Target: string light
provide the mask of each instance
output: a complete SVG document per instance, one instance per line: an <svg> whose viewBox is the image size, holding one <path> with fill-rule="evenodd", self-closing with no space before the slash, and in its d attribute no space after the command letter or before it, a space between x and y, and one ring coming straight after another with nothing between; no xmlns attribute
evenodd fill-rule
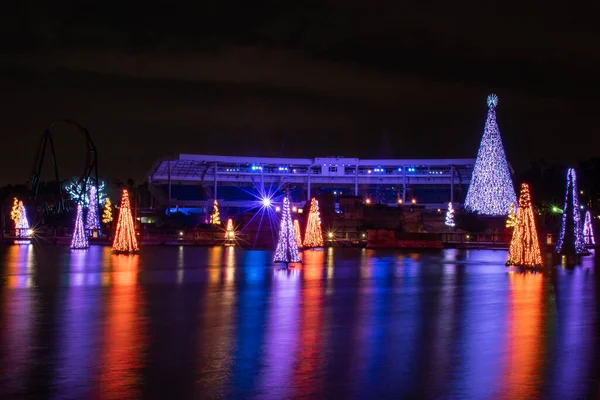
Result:
<svg viewBox="0 0 600 400"><path fill-rule="evenodd" d="M528 184L522 183L516 218L516 222L510 246L508 257L506 264L508 266L518 266L535 268L543 266L540 247L537 232Z"/></svg>
<svg viewBox="0 0 600 400"><path fill-rule="evenodd" d="M589 210L587 210L585 216L584 224L583 227L583 231L584 243L587 245L595 245L595 240L593 228L592 223L592 218L591 214Z"/></svg>
<svg viewBox="0 0 600 400"><path fill-rule="evenodd" d="M304 247L308 248L323 247L324 243L323 238L318 202L315 198L311 198L311 204L309 214L307 221L304 240Z"/></svg>
<svg viewBox="0 0 600 400"><path fill-rule="evenodd" d="M231 218L227 220L226 230L225 235L225 239L230 240L236 239L235 238L235 233L232 220Z"/></svg>
<svg viewBox="0 0 600 400"><path fill-rule="evenodd" d="M220 225L221 223L219 211L218 204L217 200L215 198L213 205L213 210L210 216L210 223L214 225Z"/></svg>
<svg viewBox="0 0 600 400"><path fill-rule="evenodd" d="M134 225L134 222L131 213L131 209L128 191L123 188L121 204L119 211L115 236L113 244L112 250L116 252L133 252L138 251L138 247Z"/></svg>
<svg viewBox="0 0 600 400"><path fill-rule="evenodd" d="M576 174L575 169L569 168L567 172L567 181L564 208L563 207L562 221L555 252L559 254L572 254L583 255L587 254L583 238L583 232L578 197Z"/></svg>
<svg viewBox="0 0 600 400"><path fill-rule="evenodd" d="M91 232L100 230L100 224L98 212L98 206L97 191L96 186L90 184L89 189L89 199L88 208L86 216L86 220L85 229Z"/></svg>
<svg viewBox="0 0 600 400"><path fill-rule="evenodd" d="M483 135L476 159L470 184L465 200L465 208L469 211L485 215L507 215L510 203L516 204L516 196L496 119L496 108L498 101L497 96L493 94L488 97L488 112Z"/></svg>
<svg viewBox="0 0 600 400"><path fill-rule="evenodd" d="M91 198L91 192L89 191L82 193L83 190L82 183L79 178L75 178L64 185L64 189L74 203L82 203L86 207L88 206ZM97 192L98 193L93 195L96 197L96 202L98 199L100 204L104 204L106 197L106 193L105 182L99 182L98 186L94 182L90 177L85 179L85 183L86 187L90 187L94 186Z"/></svg>
<svg viewBox="0 0 600 400"><path fill-rule="evenodd" d="M83 219L83 206L81 202L77 206L76 216L72 239L70 248L75 249L85 249L89 247L89 242L84 230Z"/></svg>
<svg viewBox="0 0 600 400"><path fill-rule="evenodd" d="M299 248L302 247L302 243L301 232L299 224L299 222L296 218L296 220L294 220L294 231L296 242Z"/></svg>
<svg viewBox="0 0 600 400"><path fill-rule="evenodd" d="M13 206L11 212L11 219L13 220L15 227L15 232L17 237L25 238L31 236L31 230L30 230L25 207L22 202L15 197L13 202Z"/></svg>
<svg viewBox="0 0 600 400"><path fill-rule="evenodd" d="M505 224L506 228L514 228L516 224L516 217L514 203L511 202L510 204L508 216Z"/></svg>
<svg viewBox="0 0 600 400"><path fill-rule="evenodd" d="M103 209L102 223L107 224L108 224L113 221L113 217L112 204L109 198L106 198Z"/></svg>
<svg viewBox="0 0 600 400"><path fill-rule="evenodd" d="M283 206L278 241L275 252L273 262L293 263L300 262L297 243L295 238L293 225L291 217L290 204L288 196L286 195L283 201Z"/></svg>
<svg viewBox="0 0 600 400"><path fill-rule="evenodd" d="M445 225L450 227L454 227L455 226L454 215L455 210L454 210L451 202L448 203L448 208L446 214Z"/></svg>

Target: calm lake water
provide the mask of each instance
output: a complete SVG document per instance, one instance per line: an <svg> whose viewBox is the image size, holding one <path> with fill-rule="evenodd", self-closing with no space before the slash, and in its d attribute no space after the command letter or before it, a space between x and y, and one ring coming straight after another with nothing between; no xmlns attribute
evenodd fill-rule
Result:
<svg viewBox="0 0 600 400"><path fill-rule="evenodd" d="M504 267L507 252L482 250L409 253L348 249L329 249L303 252L304 265L291 271L279 270L270 263L272 252L216 247L147 247L137 256L113 255L107 247L94 247L84 251L72 251L65 247L15 246L0 248L2 286L0 290L0 397L65 399L192 398L303 398L536 399L600 399L600 362L598 273L591 256L573 269L553 268L546 273L526 273Z"/></svg>

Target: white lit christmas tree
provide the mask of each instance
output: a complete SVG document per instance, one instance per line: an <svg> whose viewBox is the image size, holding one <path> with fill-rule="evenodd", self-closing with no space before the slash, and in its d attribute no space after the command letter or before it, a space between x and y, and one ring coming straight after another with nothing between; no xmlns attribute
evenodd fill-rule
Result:
<svg viewBox="0 0 600 400"><path fill-rule="evenodd" d="M448 203L448 208L446 214L445 225L450 227L454 227L455 225L454 216L455 210L454 210L451 202Z"/></svg>
<svg viewBox="0 0 600 400"><path fill-rule="evenodd" d="M506 158L498 126L496 120L496 108L498 101L497 96L493 94L488 97L488 112L483 135L475 163L471 180L464 204L467 211L485 215L507 215L511 203L516 204L517 200L510 172Z"/></svg>
<svg viewBox="0 0 600 400"><path fill-rule="evenodd" d="M87 209L85 228L88 232L90 236L94 231L98 232L100 229L100 223L98 207L98 201L97 190L95 185L91 184L89 187L89 196L88 211Z"/></svg>
<svg viewBox="0 0 600 400"><path fill-rule="evenodd" d="M300 262L298 247L296 241L294 229L291 215L290 204L288 196L286 195L283 201L282 214L278 241L275 252L273 262L288 263L295 263Z"/></svg>
<svg viewBox="0 0 600 400"><path fill-rule="evenodd" d="M589 210L587 210L585 216L585 218L583 228L583 233L584 243L587 245L595 245L595 240L593 228L592 223L592 218L591 214Z"/></svg>
<svg viewBox="0 0 600 400"><path fill-rule="evenodd" d="M76 218L72 237L71 246L69 246L73 249L85 249L89 247L89 242L84 230L83 217L83 206L81 202L77 206Z"/></svg>
<svg viewBox="0 0 600 400"><path fill-rule="evenodd" d="M562 217L562 222L556 247L555 252L559 254L570 255L584 255L588 254L585 245L583 237L583 229L580 212L577 187L576 172L574 168L569 168L567 172L567 183L564 207Z"/></svg>

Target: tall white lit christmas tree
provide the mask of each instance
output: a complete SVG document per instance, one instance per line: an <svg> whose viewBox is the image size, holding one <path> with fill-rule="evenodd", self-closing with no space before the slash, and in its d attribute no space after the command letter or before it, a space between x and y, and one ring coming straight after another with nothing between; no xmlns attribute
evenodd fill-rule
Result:
<svg viewBox="0 0 600 400"><path fill-rule="evenodd" d="M455 226L454 215L455 211L453 207L451 202L448 203L448 208L446 214L445 225L449 227L453 227Z"/></svg>
<svg viewBox="0 0 600 400"><path fill-rule="evenodd" d="M76 216L74 228L72 237L71 246L69 246L73 249L85 249L89 247L89 242L84 230L83 217L83 206L80 202L77 206Z"/></svg>
<svg viewBox="0 0 600 400"><path fill-rule="evenodd" d="M85 229L88 233L88 235L92 235L95 230L98 234L100 230L100 221L98 207L98 199L96 186L92 184L89 187L89 202L86 217Z"/></svg>
<svg viewBox="0 0 600 400"><path fill-rule="evenodd" d="M595 241L594 232L592 224L592 219L591 214L589 210L587 210L585 216L585 218L583 228L583 233L584 241L586 245L595 245Z"/></svg>
<svg viewBox="0 0 600 400"><path fill-rule="evenodd" d="M567 172L567 180L565 200L562 217L562 222L556 247L555 252L559 254L570 255L584 255L588 253L585 247L583 236L583 228L582 224L578 197L576 173L575 169L569 168Z"/></svg>
<svg viewBox="0 0 600 400"><path fill-rule="evenodd" d="M493 94L487 98L488 112L483 135L477 156L469 188L465 200L465 210L484 215L507 215L511 203L518 204L510 172L506 158L496 118L496 107L499 99Z"/></svg>
<svg viewBox="0 0 600 400"><path fill-rule="evenodd" d="M296 263L300 262L298 247L295 236L293 224L291 216L290 203L288 196L286 195L283 201L282 214L279 233L278 241L275 252L273 262L280 263Z"/></svg>

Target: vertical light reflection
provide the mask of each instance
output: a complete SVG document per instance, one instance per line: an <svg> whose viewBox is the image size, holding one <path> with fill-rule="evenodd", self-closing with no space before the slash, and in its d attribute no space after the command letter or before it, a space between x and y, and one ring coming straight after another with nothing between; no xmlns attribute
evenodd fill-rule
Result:
<svg viewBox="0 0 600 400"><path fill-rule="evenodd" d="M225 248L225 286L221 288L217 279L209 277L209 288L205 291L202 299L201 327L197 345L199 350L198 356L199 374L196 380L194 398L220 398L224 396L226 388L230 381L233 346L235 335L235 311L236 294L234 282L236 263L236 251L241 251L234 246ZM216 270L216 257L209 262L209 268ZM215 257L216 252L210 254Z"/></svg>
<svg viewBox="0 0 600 400"><path fill-rule="evenodd" d="M323 333L323 286L324 280L323 275L325 263L325 252L321 250L305 250L303 256L302 286L301 311L301 323L300 330L298 362L293 375L293 386L296 390L293 396L310 397L312 393L319 393L322 386L322 372L325 366L324 342Z"/></svg>
<svg viewBox="0 0 600 400"><path fill-rule="evenodd" d="M327 296L332 294L333 284L334 268L335 264L334 259L334 255L335 255L333 247L327 247L326 270L327 275L326 292Z"/></svg>
<svg viewBox="0 0 600 400"><path fill-rule="evenodd" d="M208 270L208 278L210 286L213 287L220 282L221 277L221 273L223 265L223 246L215 246L208 249L208 265L207 263Z"/></svg>
<svg viewBox="0 0 600 400"><path fill-rule="evenodd" d="M518 273L510 272L509 277L509 307L505 359L503 363L505 370L501 385L501 397L506 398L532 399L540 397L540 389L542 369L544 361L542 351L543 338L542 329L544 315L543 298L543 290L544 276L540 273Z"/></svg>
<svg viewBox="0 0 600 400"><path fill-rule="evenodd" d="M105 308L106 312L106 320L104 330L100 372L98 377L99 383L99 397L119 399L130 398L139 398L141 382L140 373L143 363L143 355L146 345L146 322L143 313L143 298L140 287L137 283L137 278L139 270L139 255L111 255L111 286L108 291Z"/></svg>
<svg viewBox="0 0 600 400"><path fill-rule="evenodd" d="M2 328L0 332L0 358L1 362L0 369L0 393L5 397L21 395L27 392L27 380L30 370L34 365L33 345L35 333L35 328L38 317L36 296L31 288L31 275L36 262L33 246L9 246L4 263L7 276L7 287L2 290Z"/></svg>
<svg viewBox="0 0 600 400"><path fill-rule="evenodd" d="M298 345L299 301L299 294L300 272L296 270L273 270L272 297L269 305L268 320L263 359L265 366L260 370L261 382L259 394L269 398L290 398L293 389L290 384L293 377L293 366Z"/></svg>
<svg viewBox="0 0 600 400"><path fill-rule="evenodd" d="M183 283L184 275L184 246L179 246L178 249L176 268L177 274L176 272L176 276L177 284L181 285Z"/></svg>
<svg viewBox="0 0 600 400"><path fill-rule="evenodd" d="M95 368L99 350L97 334L101 319L102 293L99 287L100 279L99 267L102 263L102 253L96 245L87 250L71 250L70 255L69 269L72 277L70 286L63 289L66 293L61 297L64 304L61 308L58 341L58 353L56 379L54 387L59 398L86 398L89 394L89 387L83 383L94 381L95 375Z"/></svg>

